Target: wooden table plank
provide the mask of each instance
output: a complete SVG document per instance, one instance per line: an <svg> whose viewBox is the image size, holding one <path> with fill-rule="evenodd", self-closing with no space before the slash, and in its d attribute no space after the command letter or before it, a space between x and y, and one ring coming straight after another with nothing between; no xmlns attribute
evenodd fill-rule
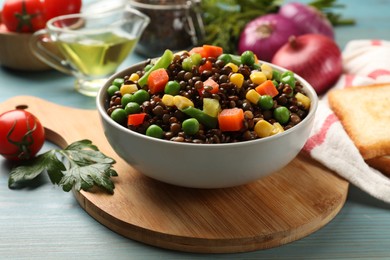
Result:
<svg viewBox="0 0 390 260"><path fill-rule="evenodd" d="M9 166L4 160L0 158L0 259L153 259L323 259L388 259L390 255L390 206L374 199L351 185L346 204L337 216L323 228L307 237L292 243L276 248L246 253L222 255L195 254L164 250L133 241L116 234L90 217L79 205L71 193L66 193L51 185L49 180L45 177L32 188L20 190L8 190L7 185ZM40 73L23 73L0 68L0 103L15 95L30 95L37 96L59 104L81 108L94 108L94 100L74 92L72 88L73 78L56 72ZM336 29L336 41L343 47L351 39L375 38L390 40L389 26L390 18L388 11L390 0L355 1L351 0L340 0L336 1L345 4L349 9L339 9L347 17L355 18L358 23L354 26L340 27ZM133 55L123 64L122 68L141 58ZM54 145L46 143L44 149L50 149Z"/></svg>

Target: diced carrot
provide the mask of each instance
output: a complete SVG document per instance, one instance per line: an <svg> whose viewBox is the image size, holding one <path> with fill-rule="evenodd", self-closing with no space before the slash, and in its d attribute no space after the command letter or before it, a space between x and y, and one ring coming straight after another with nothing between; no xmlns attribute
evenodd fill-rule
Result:
<svg viewBox="0 0 390 260"><path fill-rule="evenodd" d="M194 54L195 53L199 53L202 57L203 58L207 57L203 47L195 47L193 48L189 51L190 55Z"/></svg>
<svg viewBox="0 0 390 260"><path fill-rule="evenodd" d="M201 47L196 47L192 48L189 52L190 54L199 53L203 58L214 57L216 58L223 54L223 48L218 46L210 45L204 45Z"/></svg>
<svg viewBox="0 0 390 260"><path fill-rule="evenodd" d="M222 54L223 54L223 48L218 46L210 45L203 45L203 49L205 53L206 57L213 57L217 58L218 57Z"/></svg>
<svg viewBox="0 0 390 260"><path fill-rule="evenodd" d="M160 93L158 92L163 92L166 84L169 80L169 76L167 72L164 68L160 68L151 72L148 78L147 83L151 94Z"/></svg>
<svg viewBox="0 0 390 260"><path fill-rule="evenodd" d="M137 114L132 114L128 115L128 126L133 125L131 126L136 126L141 125L144 121L146 114L147 113L135 113Z"/></svg>
<svg viewBox="0 0 390 260"><path fill-rule="evenodd" d="M269 95L273 97L274 97L279 94L278 90L277 89L271 80L267 80L261 84L254 89L261 95Z"/></svg>
<svg viewBox="0 0 390 260"><path fill-rule="evenodd" d="M222 131L238 131L243 127L244 121L244 113L242 109L240 108L231 108L227 109L223 109L219 115L218 116L219 129Z"/></svg>
<svg viewBox="0 0 390 260"><path fill-rule="evenodd" d="M210 61L206 61L203 65L200 65L198 71L199 69L199 73L201 73L206 70L207 70L211 71L212 69L212 63Z"/></svg>
<svg viewBox="0 0 390 260"><path fill-rule="evenodd" d="M217 94L219 91L219 84L216 82L210 77L205 81L203 83L203 88L198 89L199 95L202 96L204 91L204 88L207 87L212 87L212 88L209 92L213 94Z"/></svg>

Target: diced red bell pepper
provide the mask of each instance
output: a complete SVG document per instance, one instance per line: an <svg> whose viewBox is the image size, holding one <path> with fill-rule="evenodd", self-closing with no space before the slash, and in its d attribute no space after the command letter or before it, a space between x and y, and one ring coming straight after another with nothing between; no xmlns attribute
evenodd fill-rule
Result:
<svg viewBox="0 0 390 260"><path fill-rule="evenodd" d="M213 94L217 94L219 91L219 84L216 82L210 77L205 81L203 83L203 88L199 89L198 90L200 96L202 96L204 91L204 88L208 86L213 88L210 90L212 91L208 91Z"/></svg>
<svg viewBox="0 0 390 260"><path fill-rule="evenodd" d="M211 71L212 69L212 63L210 61L206 61L203 65L200 65L198 71L199 69L199 73L201 73L206 70L207 70Z"/></svg>
<svg viewBox="0 0 390 260"><path fill-rule="evenodd" d="M135 113L137 114L132 114L128 115L128 126L136 126L141 125L144 121L146 114L147 113Z"/></svg>

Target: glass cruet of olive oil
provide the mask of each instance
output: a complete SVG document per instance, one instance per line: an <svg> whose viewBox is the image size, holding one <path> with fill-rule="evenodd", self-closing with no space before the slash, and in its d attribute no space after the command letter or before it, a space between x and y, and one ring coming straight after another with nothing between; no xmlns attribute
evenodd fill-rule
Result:
<svg viewBox="0 0 390 260"><path fill-rule="evenodd" d="M99 13L85 13L60 16L52 19L48 21L46 29L35 32L31 40L30 45L35 55L41 60L59 71L76 76L75 89L84 95L95 96L109 76L113 74L119 66L133 50L143 32L150 21L148 17L139 11L134 9L129 6L123 8ZM54 53L51 48L47 48L47 41L54 43L58 51Z"/></svg>

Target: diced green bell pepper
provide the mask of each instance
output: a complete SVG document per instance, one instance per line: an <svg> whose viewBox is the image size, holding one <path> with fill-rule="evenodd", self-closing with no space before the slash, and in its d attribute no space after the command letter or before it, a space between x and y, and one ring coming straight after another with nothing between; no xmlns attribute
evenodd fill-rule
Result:
<svg viewBox="0 0 390 260"><path fill-rule="evenodd" d="M183 109L182 112L183 112L189 116L194 118L196 119L202 124L209 128L216 128L218 121L217 117L213 117L207 114L201 110L190 106Z"/></svg>
<svg viewBox="0 0 390 260"><path fill-rule="evenodd" d="M145 72L143 76L138 80L138 85L142 87L146 84L149 76L152 71L162 68L166 69L169 66L173 59L173 53L171 50L167 49L163 54L149 70Z"/></svg>

